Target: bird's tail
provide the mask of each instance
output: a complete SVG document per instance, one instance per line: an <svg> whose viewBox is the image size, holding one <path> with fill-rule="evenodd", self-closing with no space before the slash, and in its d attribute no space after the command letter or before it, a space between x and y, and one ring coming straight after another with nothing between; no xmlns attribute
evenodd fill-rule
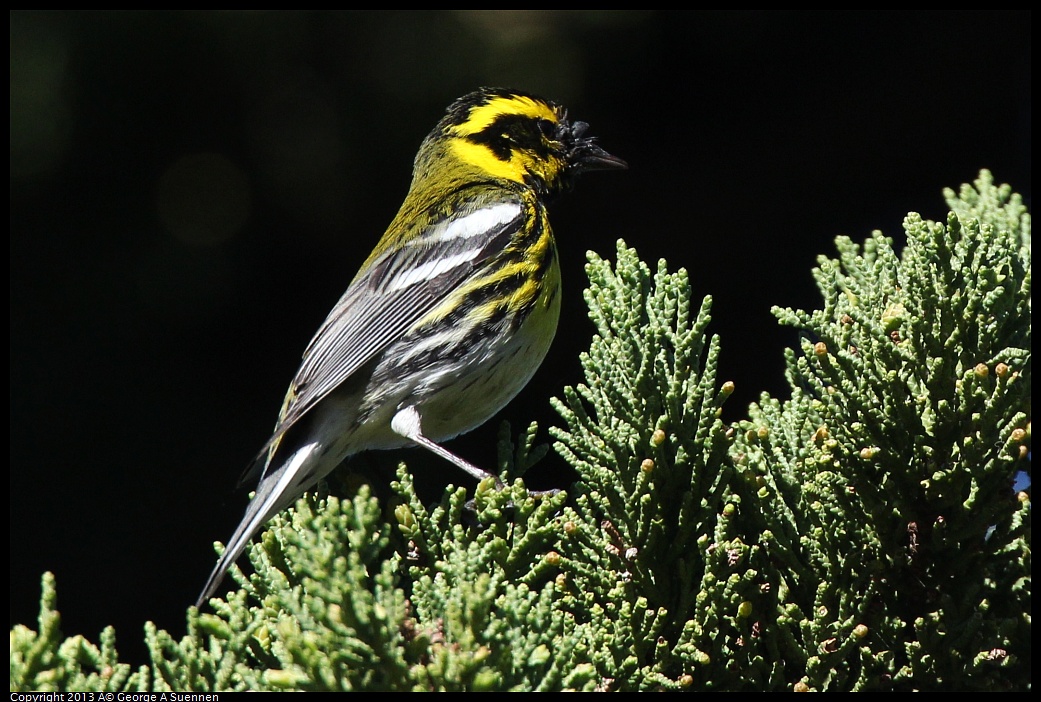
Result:
<svg viewBox="0 0 1041 702"><path fill-rule="evenodd" d="M239 558L252 538L266 522L283 509L290 505L322 476L316 474L312 455L319 447L319 443L310 443L299 448L274 472L265 472L243 518L236 529L197 600L196 606L201 607L215 592L233 563Z"/></svg>

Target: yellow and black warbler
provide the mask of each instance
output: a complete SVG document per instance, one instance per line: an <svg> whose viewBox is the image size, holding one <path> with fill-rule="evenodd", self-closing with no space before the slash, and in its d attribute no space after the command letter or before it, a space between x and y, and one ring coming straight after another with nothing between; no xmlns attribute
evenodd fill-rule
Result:
<svg viewBox="0 0 1041 702"><path fill-rule="evenodd" d="M563 106L520 91L484 88L456 100L419 148L409 191L397 215L304 352L301 365L291 383L273 433L242 481L260 475L256 493L198 599L199 606L215 592L226 572L261 526L327 475L348 456L367 450L421 445L479 479L493 476L436 444L478 427L501 409L527 384L547 353L557 325L561 292L557 254L546 211L545 200L568 188L576 176L586 171L625 168L625 162L601 149L586 133L587 123L569 120Z"/></svg>

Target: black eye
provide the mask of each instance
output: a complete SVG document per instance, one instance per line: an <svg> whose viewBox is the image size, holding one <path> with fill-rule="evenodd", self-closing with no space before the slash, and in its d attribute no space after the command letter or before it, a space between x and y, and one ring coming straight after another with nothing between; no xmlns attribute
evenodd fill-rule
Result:
<svg viewBox="0 0 1041 702"><path fill-rule="evenodd" d="M555 138L557 124L547 119L538 119L537 123L539 130L544 137L549 138Z"/></svg>

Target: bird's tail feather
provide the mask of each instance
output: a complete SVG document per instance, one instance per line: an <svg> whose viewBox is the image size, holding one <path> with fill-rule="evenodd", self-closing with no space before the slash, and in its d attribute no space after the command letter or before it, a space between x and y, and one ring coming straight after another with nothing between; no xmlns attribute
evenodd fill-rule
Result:
<svg viewBox="0 0 1041 702"><path fill-rule="evenodd" d="M252 538L268 520L294 501L320 477L315 474L313 460L309 460L319 445L312 443L303 446L293 453L278 470L265 474L248 506L245 514L232 536L197 600L196 606L201 607L215 592L233 563L239 558Z"/></svg>

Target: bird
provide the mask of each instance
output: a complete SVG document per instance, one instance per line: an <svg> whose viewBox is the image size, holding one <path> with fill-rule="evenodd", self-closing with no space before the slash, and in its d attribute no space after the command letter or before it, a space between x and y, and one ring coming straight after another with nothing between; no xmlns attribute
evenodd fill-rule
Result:
<svg viewBox="0 0 1041 702"><path fill-rule="evenodd" d="M440 443L472 430L490 419L520 392L545 358L556 330L561 304L561 277L557 250L547 213L547 203L571 189L577 176L588 171L626 169L626 162L608 153L587 133L588 123L569 119L566 107L523 90L483 87L455 100L418 148L410 188L396 216L309 343L285 397L273 432L241 479L240 486L258 479L255 493L196 602L199 608L213 596L226 574L261 527L354 454L420 445L479 480L497 477L445 449Z"/></svg>

